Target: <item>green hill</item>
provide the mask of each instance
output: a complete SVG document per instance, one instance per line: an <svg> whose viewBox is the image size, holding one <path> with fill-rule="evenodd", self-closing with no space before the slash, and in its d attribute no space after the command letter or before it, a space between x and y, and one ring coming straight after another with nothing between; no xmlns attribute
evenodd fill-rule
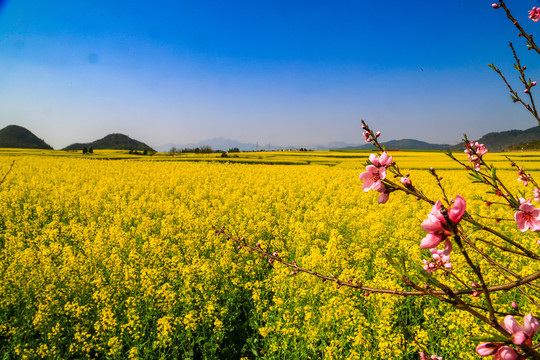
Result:
<svg viewBox="0 0 540 360"><path fill-rule="evenodd" d="M40 139L30 131L23 127L15 125L10 125L0 130L0 148L17 148L40 149L54 149L50 146L44 140Z"/></svg>
<svg viewBox="0 0 540 360"><path fill-rule="evenodd" d="M75 143L68 146L62 150L81 150L85 148L101 149L122 150L138 150L142 151L146 150L150 151L154 151L151 147L142 142L133 139L123 134L116 133L114 134L110 134L101 139L88 143Z"/></svg>
<svg viewBox="0 0 540 360"><path fill-rule="evenodd" d="M515 150L515 148L521 148L520 144L532 143L540 140L540 125L526 130L513 130L498 132L493 132L483 135L480 139L475 140L484 145L492 152L498 152L506 150ZM464 145L458 144L451 149L456 150L462 150Z"/></svg>

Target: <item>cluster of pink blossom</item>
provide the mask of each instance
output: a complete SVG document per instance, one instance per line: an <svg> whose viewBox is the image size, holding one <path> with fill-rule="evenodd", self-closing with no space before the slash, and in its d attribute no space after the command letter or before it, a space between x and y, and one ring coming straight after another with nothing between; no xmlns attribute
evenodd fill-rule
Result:
<svg viewBox="0 0 540 360"><path fill-rule="evenodd" d="M449 238L452 234L450 227L443 215L441 213L442 202L439 199L432 208L431 212L427 216L429 217L421 223L421 227L429 233L421 240L420 247L424 249L431 249L436 248L444 239L445 243L445 249L448 249L448 256L452 248L451 243ZM456 224L460 221L464 214L466 209L466 202L464 198L457 194L456 198L447 213L449 219L455 224Z"/></svg>
<svg viewBox="0 0 540 360"><path fill-rule="evenodd" d="M503 323L500 324L506 331L512 335L511 340L513 344L518 345L525 344L531 347L532 343L532 338L539 328L539 322L531 313L524 316L524 327L521 327L512 315L507 315L504 319ZM494 355L494 360L501 359L513 360L522 359L523 357L517 353L514 349L509 346L502 343L496 343L488 342L480 344L476 348L476 352L482 357Z"/></svg>
<svg viewBox="0 0 540 360"><path fill-rule="evenodd" d="M364 131L363 136L364 134L365 140L365 141L369 143L370 142L373 140L369 131ZM375 138L378 138L381 134L380 130L379 132L378 130L375 135ZM364 128L366 128L365 125Z"/></svg>
<svg viewBox="0 0 540 360"><path fill-rule="evenodd" d="M440 357L436 355L426 356L424 352L420 352L420 359L423 360L443 360L443 357Z"/></svg>
<svg viewBox="0 0 540 360"><path fill-rule="evenodd" d="M452 270L453 269L452 265L450 261L450 254L452 250L451 242L448 241L445 248L441 250L434 248L430 249L431 254L433 259L431 262L427 260L423 259L423 268L429 273L431 273L442 267L448 270Z"/></svg>
<svg viewBox="0 0 540 360"><path fill-rule="evenodd" d="M528 13L529 13L529 19L533 20L534 22L538 22L540 19L540 8L533 7Z"/></svg>
<svg viewBox="0 0 540 360"><path fill-rule="evenodd" d="M514 220L516 221L518 228L522 233L529 229L532 231L540 231L540 209L536 208L532 204L530 199L519 198L520 204L519 209L514 215Z"/></svg>
<svg viewBox="0 0 540 360"><path fill-rule="evenodd" d="M392 164L392 157L385 152L379 157L373 153L369 157L369 161L372 163L366 167L366 171L360 174L360 180L364 181L362 188L364 191L375 190L379 192L380 194L378 201L380 203L386 203L389 197L390 189L387 189L382 180L386 179L386 168Z"/></svg>
<svg viewBox="0 0 540 360"><path fill-rule="evenodd" d="M540 202L540 189L538 188L534 188L533 191L533 197L535 201Z"/></svg>
<svg viewBox="0 0 540 360"><path fill-rule="evenodd" d="M433 258L429 260L423 259L423 269L430 274L441 268L447 271L454 270L450 257L452 250L452 237L457 230L456 226L462 219L466 211L466 200L458 194L450 203L449 207L445 210L440 200L435 203L421 226L428 233L420 242L421 249L429 249ZM477 346L476 351L480 356L493 356L494 360L508 359L513 360L525 359L524 355L517 352L511 345L532 345L532 338L538 330L540 324L531 314L524 316L524 323L523 327L519 325L512 315L506 316L501 326L505 330L512 335L511 340L499 342L486 342ZM380 193L378 203L386 203L390 192L397 190L392 184L385 180L387 175L387 168L393 165L393 159L384 151L379 158L375 153L369 156L369 165L366 166L366 170L360 174L360 178L363 182L362 187L363 191L375 190ZM519 210L513 215L519 230L523 232L529 229L533 231L540 231L540 209L535 208L530 199L519 198ZM481 171L482 157L489 151L484 145L477 142L467 142L465 152L473 166L474 171ZM518 167L519 179L526 187L530 181L536 186L535 182L523 169ZM368 142L375 141L380 135L380 131L375 134L366 127L364 135ZM414 190L408 174L401 177L400 182L405 188ZM420 351L420 360L442 360L443 358L436 355L427 355ZM476 283L470 283L474 291L472 295L476 298L482 294ZM533 188L534 199L540 202L540 188ZM497 195L509 197L509 194L505 194L496 187ZM441 243L445 243L443 249L437 249ZM517 309L517 303L512 303L512 308ZM431 172L435 174L432 167Z"/></svg>
<svg viewBox="0 0 540 360"><path fill-rule="evenodd" d="M531 179L530 175L527 175L522 168L519 168L518 173L518 181L524 182L523 183L524 186L528 186L528 183Z"/></svg>
<svg viewBox="0 0 540 360"><path fill-rule="evenodd" d="M481 167L481 157L486 154L489 150L483 145L485 144L479 144L477 141L476 143L471 141L471 142L467 144L467 149L463 150L468 156L468 160L473 164L474 168L475 171L479 171Z"/></svg>

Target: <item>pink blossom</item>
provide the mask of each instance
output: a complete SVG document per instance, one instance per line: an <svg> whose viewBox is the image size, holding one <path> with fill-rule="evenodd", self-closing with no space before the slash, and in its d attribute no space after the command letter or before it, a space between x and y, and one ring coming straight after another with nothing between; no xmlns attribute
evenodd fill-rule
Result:
<svg viewBox="0 0 540 360"><path fill-rule="evenodd" d="M367 131L366 130L363 134L365 138L366 143L367 142L370 142L371 141L370 137L370 133Z"/></svg>
<svg viewBox="0 0 540 360"><path fill-rule="evenodd" d="M430 360L428 359L435 360L443 360L443 357L440 357L434 354L430 356L426 356L424 352L419 352L420 360Z"/></svg>
<svg viewBox="0 0 540 360"><path fill-rule="evenodd" d="M486 154L489 150L483 145L485 144L480 144L476 141L475 143L471 141L468 145L467 143L467 149L463 151L468 155L468 157L469 161L473 164L474 168L475 171L479 171L481 167L481 157Z"/></svg>
<svg viewBox="0 0 540 360"><path fill-rule="evenodd" d="M539 326L538 320L530 313L524 316L524 325L525 326L521 327L512 315L507 315L504 319L503 323L499 324L512 335L512 342L517 345L520 345L527 342L527 345L531 345L532 343L531 339L538 330Z"/></svg>
<svg viewBox="0 0 540 360"><path fill-rule="evenodd" d="M529 174L528 176L522 168L519 168L518 175L518 181L524 182L523 183L523 185L526 186L528 185L528 181L530 180L530 176Z"/></svg>
<svg viewBox="0 0 540 360"><path fill-rule="evenodd" d="M387 202L389 197L390 189L387 189L382 181L386 178L386 167L392 164L392 157L385 152L379 157L373 153L368 157L371 164L366 167L366 171L360 174L360 180L364 181L362 187L364 191L375 190L381 193L378 200L380 204Z"/></svg>
<svg viewBox="0 0 540 360"><path fill-rule="evenodd" d="M518 308L518 304L516 302L512 302L511 305L513 309L517 309Z"/></svg>
<svg viewBox="0 0 540 360"><path fill-rule="evenodd" d="M391 165L392 163L392 157L390 156L385 152L383 152L383 153L380 157L376 156L378 155L372 154L369 156L369 160L374 166L379 167L387 167Z"/></svg>
<svg viewBox="0 0 540 360"><path fill-rule="evenodd" d="M424 220L421 225L424 230L429 233L421 240L420 246L424 249L429 249L436 248L442 241L447 239L452 233L444 217L440 212L442 204L440 200L432 207L431 213L427 215L428 219ZM452 207L448 211L448 216L451 221L456 224L460 221L466 210L466 202L464 198L459 195L457 195Z"/></svg>
<svg viewBox="0 0 540 360"><path fill-rule="evenodd" d="M512 335L512 342L517 345L526 344L530 346L532 345L532 338L538 330L539 324L537 320L530 313L524 316L524 325L522 328L512 315L507 315L504 319L503 323L500 324L506 331ZM495 355L493 359L496 360L515 360L520 358L517 352L510 347L499 343L494 343L489 342L480 344L476 348L476 352L481 356L486 356Z"/></svg>
<svg viewBox="0 0 540 360"><path fill-rule="evenodd" d="M411 180L409 178L405 177L401 177L401 182L404 186L409 187L412 185Z"/></svg>
<svg viewBox="0 0 540 360"><path fill-rule="evenodd" d="M384 191L385 187L381 180L384 180L386 176L386 168L384 167L377 168L377 167L373 165L369 165L366 167L366 171L360 174L360 180L364 181L362 188L365 192L370 191L368 190Z"/></svg>
<svg viewBox="0 0 540 360"><path fill-rule="evenodd" d="M530 200L526 200L520 197L520 203L519 210L514 214L514 218L518 226L518 228L522 233L529 229L532 231L536 231L540 230L540 209L535 208L530 202Z"/></svg>
<svg viewBox="0 0 540 360"><path fill-rule="evenodd" d="M452 265L450 261L450 254L452 250L452 246L450 240L446 239L445 243L445 247L442 251L435 248L430 249L432 256L433 260L431 262L427 260L423 259L423 268L429 273L431 273L442 267L446 268L448 271L453 269Z"/></svg>
<svg viewBox="0 0 540 360"><path fill-rule="evenodd" d="M535 201L540 202L540 189L536 188L534 189L533 190L533 197Z"/></svg>
<svg viewBox="0 0 540 360"><path fill-rule="evenodd" d="M534 22L538 22L539 19L540 21L540 8L533 7L532 10L529 11L529 19L533 20Z"/></svg>
<svg viewBox="0 0 540 360"><path fill-rule="evenodd" d="M383 204L387 202L389 198L390 190L385 187L384 190L378 190L380 193L380 197L379 195L378 202L379 204Z"/></svg>

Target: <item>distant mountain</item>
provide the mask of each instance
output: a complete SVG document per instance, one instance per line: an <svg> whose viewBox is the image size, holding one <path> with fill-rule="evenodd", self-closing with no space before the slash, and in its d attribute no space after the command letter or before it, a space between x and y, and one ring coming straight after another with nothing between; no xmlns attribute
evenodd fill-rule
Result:
<svg viewBox="0 0 540 360"><path fill-rule="evenodd" d="M101 139L95 141L90 143L75 143L68 146L62 150L81 150L85 148L102 149L130 150L143 150L154 151L151 147L142 142L133 139L123 134L116 133L114 134L110 134Z"/></svg>
<svg viewBox="0 0 540 360"><path fill-rule="evenodd" d="M445 150L449 149L452 145L444 144L433 144L413 139L403 139L399 140L393 140L383 143L387 150ZM339 148L339 150L354 149L374 149L374 146L368 143L362 145L343 147L345 148Z"/></svg>
<svg viewBox="0 0 540 360"><path fill-rule="evenodd" d="M10 125L0 130L0 148L17 148L40 149L54 149L47 144L44 140L40 139L30 131L23 127L15 125Z"/></svg>
<svg viewBox="0 0 540 360"><path fill-rule="evenodd" d="M531 142L540 141L540 125L526 130L513 130L498 132L492 132L484 135L479 139L475 141L485 145L491 152L499 152L518 145ZM453 150L462 150L463 146L460 144L452 147Z"/></svg>
<svg viewBox="0 0 540 360"><path fill-rule="evenodd" d="M183 144L175 144L171 143L162 145L155 148L161 152L167 152L173 147L178 149L191 148L200 148L203 146L210 146L214 150L219 150L226 151L233 148L237 147L241 151L274 150L279 150L287 148L282 146L276 146L268 144L265 145L249 143L244 143L234 140L228 139L221 137L214 138L205 140L195 143Z"/></svg>
<svg viewBox="0 0 540 360"><path fill-rule="evenodd" d="M387 149L412 150L445 150L449 149L452 145L444 144L434 144L421 141L413 139L404 139L400 140L394 140L384 143Z"/></svg>

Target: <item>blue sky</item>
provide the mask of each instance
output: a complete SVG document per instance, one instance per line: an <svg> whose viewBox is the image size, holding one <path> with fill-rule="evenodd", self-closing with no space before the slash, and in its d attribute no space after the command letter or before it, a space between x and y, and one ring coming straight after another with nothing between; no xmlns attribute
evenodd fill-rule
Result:
<svg viewBox="0 0 540 360"><path fill-rule="evenodd" d="M183 144L220 136L246 142L279 145L323 144L333 141L362 143L361 118L383 133L383 140L413 138L436 143L456 143L465 131L473 139L491 131L528 128L536 125L533 118L522 108L512 103L504 84L486 64L493 62L507 74L517 89L522 89L512 69L513 59L507 41L513 41L532 78L538 78L538 58L528 51L502 10L493 10L490 1L476 0L422 1L209 1L120 1L90 0L46 2L34 0L5 0L0 12L0 127L12 124L23 125L57 149L78 142L92 141L114 132L120 132L154 146L170 143ZM527 10L540 4L536 1L508 1L509 7L530 33L537 33L540 25L527 19Z"/></svg>

